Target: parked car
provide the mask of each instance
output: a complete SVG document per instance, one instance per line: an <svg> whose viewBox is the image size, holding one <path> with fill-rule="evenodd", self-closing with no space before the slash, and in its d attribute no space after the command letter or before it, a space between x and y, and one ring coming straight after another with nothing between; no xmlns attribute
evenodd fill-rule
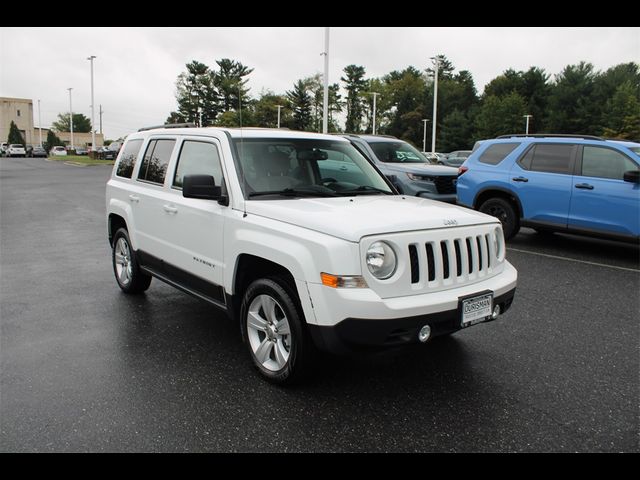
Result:
<svg viewBox="0 0 640 480"><path fill-rule="evenodd" d="M55 146L51 148L50 153L51 156L65 156L67 155L67 151L65 147L63 146Z"/></svg>
<svg viewBox="0 0 640 480"><path fill-rule="evenodd" d="M75 150L75 154L78 155L88 155L88 149L84 147L76 147Z"/></svg>
<svg viewBox="0 0 640 480"><path fill-rule="evenodd" d="M457 150L446 154L448 159L450 156L451 158L460 157L464 158L468 158L472 152L472 150Z"/></svg>
<svg viewBox="0 0 640 480"><path fill-rule="evenodd" d="M118 152L113 150L106 147L98 147L96 150L96 155L98 159L109 160L114 160L116 157Z"/></svg>
<svg viewBox="0 0 640 480"><path fill-rule="evenodd" d="M636 243L640 240L640 143L603 139L592 136L562 135L507 135L483 141L461 167L458 182L458 203L497 217L502 221L505 238L513 237L521 226L532 227L541 232L557 231L630 241Z"/></svg>
<svg viewBox="0 0 640 480"><path fill-rule="evenodd" d="M45 149L43 147L39 146L34 146L29 156L32 157L47 157L47 153Z"/></svg>
<svg viewBox="0 0 640 480"><path fill-rule="evenodd" d="M20 144L10 144L8 147L6 155L8 156L6 157L26 157L26 151L24 145Z"/></svg>
<svg viewBox="0 0 640 480"><path fill-rule="evenodd" d="M456 193L457 169L443 166L435 165L419 151L409 143L391 136L381 136L348 134L344 136L384 174L388 177L399 192L404 194L448 202L455 203Z"/></svg>
<svg viewBox="0 0 640 480"><path fill-rule="evenodd" d="M457 168L461 166L468 157L456 157L446 156L448 157L440 158L437 163L441 165L444 165Z"/></svg>
<svg viewBox="0 0 640 480"><path fill-rule="evenodd" d="M396 195L388 179L346 139L339 136L271 129L191 128L152 127L129 135L106 186L106 218L115 282L125 294L140 294L149 288L154 277L210 303L238 322L248 354L257 370L270 381L282 384L300 379L318 358L317 349L338 352L415 344L496 318L512 305L518 273L505 258L506 249L499 220L462 207L410 196ZM135 308L135 302L122 302L117 309ZM229 358L229 367L237 368L237 359Z"/></svg>

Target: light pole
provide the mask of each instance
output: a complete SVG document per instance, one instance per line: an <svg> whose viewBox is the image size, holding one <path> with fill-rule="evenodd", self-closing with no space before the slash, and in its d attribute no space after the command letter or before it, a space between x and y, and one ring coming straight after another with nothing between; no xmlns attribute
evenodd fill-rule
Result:
<svg viewBox="0 0 640 480"><path fill-rule="evenodd" d="M326 134L328 133L328 82L329 58L329 41L330 31L329 27L325 27L325 49L323 53L324 57L324 83L323 106L323 133Z"/></svg>
<svg viewBox="0 0 640 480"><path fill-rule="evenodd" d="M70 144L72 151L74 148L73 127L73 123L72 102L72 87L71 87L69 88L68 89L69 93L70 111Z"/></svg>
<svg viewBox="0 0 640 480"><path fill-rule="evenodd" d="M437 101L438 79L438 75L440 60L437 56L435 57L431 57L435 67L434 74L434 92L433 113L432 136L432 153L435 153L436 135L436 128L437 106Z"/></svg>
<svg viewBox="0 0 640 480"><path fill-rule="evenodd" d="M423 139L423 152L426 152L426 123L430 120L426 119L422 119L424 128Z"/></svg>
<svg viewBox="0 0 640 480"><path fill-rule="evenodd" d="M94 83L93 64L93 60L97 57L92 55L86 59L90 60L91 82L91 129L92 135L91 140L92 141L91 152L95 151L95 132L94 123L95 125L94 118Z"/></svg>
<svg viewBox="0 0 640 480"><path fill-rule="evenodd" d="M533 117L532 115L528 114L522 116L526 118L526 130L525 134L528 135L529 133L529 119Z"/></svg>
<svg viewBox="0 0 640 480"><path fill-rule="evenodd" d="M276 105L277 109L278 109L277 118L277 127L279 130L280 126L281 114L281 109L284 107L281 105Z"/></svg>
<svg viewBox="0 0 640 480"><path fill-rule="evenodd" d="M376 102L377 96L381 94L377 92L365 92L372 95L373 95L373 111L372 134L376 136Z"/></svg>
<svg viewBox="0 0 640 480"><path fill-rule="evenodd" d="M41 148L42 146L42 135L41 118L41 114L40 99L38 99L38 105L39 131L39 144Z"/></svg>

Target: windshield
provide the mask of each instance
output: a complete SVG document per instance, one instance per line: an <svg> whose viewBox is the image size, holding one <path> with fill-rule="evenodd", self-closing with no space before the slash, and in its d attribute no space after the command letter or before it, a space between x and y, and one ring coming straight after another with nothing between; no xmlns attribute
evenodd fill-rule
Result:
<svg viewBox="0 0 640 480"><path fill-rule="evenodd" d="M239 179L246 198L261 198L309 196L313 197L379 194L392 194L390 187L370 163L349 142L315 139L245 139L241 140L236 138L234 142L244 177Z"/></svg>
<svg viewBox="0 0 640 480"><path fill-rule="evenodd" d="M23 148L23 145L19 144L12 144L11 143L10 148Z"/></svg>
<svg viewBox="0 0 640 480"><path fill-rule="evenodd" d="M370 142L369 144L379 160L386 163L431 163L415 148L407 142L398 141L396 142L387 141L383 142Z"/></svg>
<svg viewBox="0 0 640 480"><path fill-rule="evenodd" d="M640 155L640 147L629 147L630 150L635 153L639 155Z"/></svg>

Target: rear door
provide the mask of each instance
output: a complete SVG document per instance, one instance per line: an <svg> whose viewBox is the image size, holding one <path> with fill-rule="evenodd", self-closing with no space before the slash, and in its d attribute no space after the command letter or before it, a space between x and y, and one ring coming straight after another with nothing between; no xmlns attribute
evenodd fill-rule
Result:
<svg viewBox="0 0 640 480"><path fill-rule="evenodd" d="M169 195L165 185L167 170L176 142L176 138L159 137L150 139L147 145L130 198L135 217L138 246L144 263L149 264L157 270L160 262L171 255L171 246L166 239L166 232L168 219L172 212L168 209Z"/></svg>
<svg viewBox="0 0 640 480"><path fill-rule="evenodd" d="M571 201L569 220L569 227L626 235L640 235L640 188L637 183L625 182L623 178L623 172L640 169L635 161L613 148L593 145L584 145L579 153L576 174L573 178L573 193Z"/></svg>
<svg viewBox="0 0 640 480"><path fill-rule="evenodd" d="M522 206L524 219L545 224L550 224L563 227L567 226L572 190L572 173L577 149L577 145L564 143L536 143L531 146L518 161L514 162L510 172L510 185L520 200Z"/></svg>

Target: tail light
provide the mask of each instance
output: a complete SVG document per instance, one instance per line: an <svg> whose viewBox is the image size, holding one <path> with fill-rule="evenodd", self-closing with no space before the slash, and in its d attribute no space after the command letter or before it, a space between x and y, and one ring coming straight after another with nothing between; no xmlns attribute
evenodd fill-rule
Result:
<svg viewBox="0 0 640 480"><path fill-rule="evenodd" d="M462 175L463 174L468 171L468 167L464 166L460 166L458 169L458 177Z"/></svg>

